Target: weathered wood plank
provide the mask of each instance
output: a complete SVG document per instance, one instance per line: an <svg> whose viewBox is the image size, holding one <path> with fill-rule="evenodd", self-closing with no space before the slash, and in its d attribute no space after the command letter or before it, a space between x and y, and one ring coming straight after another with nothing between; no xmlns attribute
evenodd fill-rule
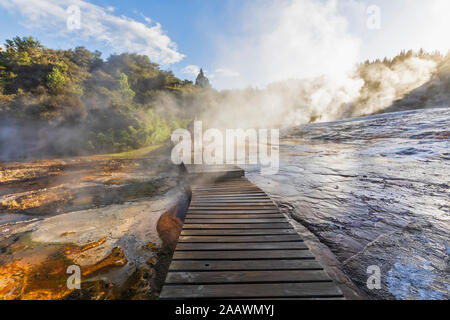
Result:
<svg viewBox="0 0 450 320"><path fill-rule="evenodd" d="M193 206L189 209L194 210L202 210L200 209L206 210L204 209L211 211L237 210L241 211L242 210L276 210L276 206L272 205L254 205L256 206L248 205L237 205L227 206L222 205L218 206L211 207L205 206Z"/></svg>
<svg viewBox="0 0 450 320"><path fill-rule="evenodd" d="M301 241L301 238L297 235L284 235L270 236L262 235L240 236L230 236L224 235L226 236L179 236L179 243L229 243L233 242L240 243L270 242L282 242L297 241Z"/></svg>
<svg viewBox="0 0 450 320"><path fill-rule="evenodd" d="M166 279L166 284L195 284L244 283L279 283L288 282L292 283L311 282L327 282L331 281L328 275L323 270L290 270L276 271L272 270L270 271L229 271L207 272L169 272L169 273Z"/></svg>
<svg viewBox="0 0 450 320"><path fill-rule="evenodd" d="M280 213L276 208L264 209L257 209L235 210L223 210L211 208L200 208L196 209L188 210L187 215L192 214L280 214Z"/></svg>
<svg viewBox="0 0 450 320"><path fill-rule="evenodd" d="M261 192L259 188L252 184L248 182L246 183L239 182L233 183L229 183L223 182L220 184L214 184L206 185L208 184L193 186L192 189L195 190L200 190L198 191L205 190L226 189L236 189L240 187L255 190Z"/></svg>
<svg viewBox="0 0 450 320"><path fill-rule="evenodd" d="M231 193L239 194L237 193L252 193L250 192L259 193L260 189L253 187L219 187L217 188L211 188L193 189L193 194L203 193L207 194L222 193L230 194Z"/></svg>
<svg viewBox="0 0 450 320"><path fill-rule="evenodd" d="M280 258L275 260L241 260L237 261L229 260L199 260L193 261L173 260L169 269L171 271L216 271L239 270L323 270L322 266L315 260L309 259L298 259L288 260Z"/></svg>
<svg viewBox="0 0 450 320"><path fill-rule="evenodd" d="M249 203L239 201L231 202L213 202L209 201L203 202L196 202L192 201L190 207L194 208L197 207L206 207L210 208L225 207L225 208L230 207L241 207L245 208L252 207L268 207L272 208L274 207L276 208L275 204L271 201L255 201L247 202Z"/></svg>
<svg viewBox="0 0 450 320"><path fill-rule="evenodd" d="M231 199L229 200L242 199L266 199L270 200L270 197L263 193L256 193L250 194L241 193L237 194L223 194L219 195L215 194L208 194L202 195L194 194L196 200L210 200L219 199L224 200Z"/></svg>
<svg viewBox="0 0 450 320"><path fill-rule="evenodd" d="M197 199L193 201L192 200L191 205L194 207L202 206L206 206L210 207L227 205L231 206L236 205L266 205L273 204L273 201L269 199L270 200L262 199L242 199L210 200L209 199L203 200Z"/></svg>
<svg viewBox="0 0 450 320"><path fill-rule="evenodd" d="M282 223L286 221L284 218L264 219L217 219L213 218L205 219L191 219L188 217L185 221L185 223L196 224L204 224L208 223L213 224L250 224L271 223Z"/></svg>
<svg viewBox="0 0 450 320"><path fill-rule="evenodd" d="M179 251L206 251L229 250L276 250L299 249L307 249L307 246L301 241L297 242L283 242L261 243L196 243L178 243L176 250Z"/></svg>
<svg viewBox="0 0 450 320"><path fill-rule="evenodd" d="M199 229L255 229L253 230L260 229L287 229L292 227L288 222L278 223L251 224L226 224L214 223L216 224L210 223L189 223L185 222L184 230Z"/></svg>
<svg viewBox="0 0 450 320"><path fill-rule="evenodd" d="M204 191L192 190L193 197L194 196L223 196L221 195L230 196L239 196L244 195L249 196L256 195L254 196L261 195L265 195L265 193L261 193L261 191L257 189L254 189L247 191L240 188L236 188L235 190L225 191Z"/></svg>
<svg viewBox="0 0 450 320"><path fill-rule="evenodd" d="M210 209L204 208L206 209L201 209L189 210L187 214L187 215L194 214L280 214L280 212L276 209L255 210L251 209L247 210L216 210Z"/></svg>
<svg viewBox="0 0 450 320"><path fill-rule="evenodd" d="M224 299L242 297L267 298L276 297L294 297L298 298L323 297L341 297L342 293L333 282L319 282L315 283L293 283L271 284L231 284L209 285L172 285L166 286L160 298L169 298L173 299L182 298L212 298L216 299L220 298Z"/></svg>
<svg viewBox="0 0 450 320"><path fill-rule="evenodd" d="M238 203L242 201L263 202L272 202L272 199L265 197L260 196L258 197L253 197L249 196L243 197L232 197L214 196L216 197L210 196L212 197L202 197L204 198L195 197L195 202L193 203L202 202L209 202L214 203L219 202L232 203L236 202Z"/></svg>
<svg viewBox="0 0 450 320"><path fill-rule="evenodd" d="M314 257L309 250L301 249L303 250L257 250L253 251L249 250L245 251L175 251L173 258L175 260L262 260L285 259L314 259Z"/></svg>
<svg viewBox="0 0 450 320"><path fill-rule="evenodd" d="M249 229L245 230L235 230L231 229L223 230L209 230L211 229L203 230L188 230L184 229L181 233L181 236L225 236L223 235L232 236L236 236L259 235L281 235L290 234L295 235L298 233L293 229L271 229L253 230Z"/></svg>
<svg viewBox="0 0 450 320"><path fill-rule="evenodd" d="M194 190L198 190L216 188L214 189L221 188L230 188L234 187L235 188L239 186L247 188L256 190L260 192L264 192L262 190L255 185L248 181L244 183L242 182L236 182L230 183L222 182L218 184L203 184L201 185L197 184L192 185L191 189Z"/></svg>
<svg viewBox="0 0 450 320"><path fill-rule="evenodd" d="M279 219L283 219L284 217L283 215L279 214L227 214L223 215L219 214L210 213L208 214L188 214L187 217L189 219L243 219L274 219L272 218Z"/></svg>

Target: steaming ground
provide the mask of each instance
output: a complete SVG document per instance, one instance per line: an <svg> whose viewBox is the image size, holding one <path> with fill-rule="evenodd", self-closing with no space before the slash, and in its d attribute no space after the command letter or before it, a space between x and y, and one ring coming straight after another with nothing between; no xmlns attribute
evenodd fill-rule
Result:
<svg viewBox="0 0 450 320"><path fill-rule="evenodd" d="M329 123L302 126L289 131L281 141L280 152L280 173L273 176L261 176L257 168L247 168L247 176L272 196L283 211L311 231L331 249L341 263L341 267L354 282L373 299L449 299L449 271L450 194L449 189L450 109L431 109L381 115ZM366 268L373 265L380 266L382 273L382 290L368 290L366 286Z"/></svg>

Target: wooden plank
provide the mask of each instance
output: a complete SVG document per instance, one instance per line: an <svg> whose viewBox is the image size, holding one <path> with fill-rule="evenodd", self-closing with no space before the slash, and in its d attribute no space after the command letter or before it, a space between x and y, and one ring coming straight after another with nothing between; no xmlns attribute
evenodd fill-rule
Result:
<svg viewBox="0 0 450 320"><path fill-rule="evenodd" d="M228 284L233 283L279 283L324 282L329 282L331 281L328 275L322 270L287 270L277 271L271 270L273 271L228 271L206 272L169 272L166 280L166 284L217 284L224 283Z"/></svg>
<svg viewBox="0 0 450 320"><path fill-rule="evenodd" d="M270 236L262 235L240 236L223 236L179 236L179 243L244 243L267 242L282 242L297 241L301 241L301 238L297 235L284 235Z"/></svg>
<svg viewBox="0 0 450 320"><path fill-rule="evenodd" d="M204 223L185 223L184 230L201 229L255 229L253 230L260 229L287 229L292 227L287 221L282 223L275 223L253 224L214 224L210 223L206 224Z"/></svg>
<svg viewBox="0 0 450 320"><path fill-rule="evenodd" d="M187 214L189 215L192 214L244 214L280 214L278 210L276 209L255 210L219 210L203 209L201 210L197 209L195 210L189 210Z"/></svg>
<svg viewBox="0 0 450 320"><path fill-rule="evenodd" d="M279 214L240 214L242 215L236 214L227 214L223 215L219 214L210 213L208 214L188 214L187 217L189 219L212 219L210 218L219 219L275 219L283 219L284 217L283 215Z"/></svg>
<svg viewBox="0 0 450 320"><path fill-rule="evenodd" d="M229 196L238 196L242 195L249 196L256 195L254 196L261 195L266 195L266 194L257 189L255 189L248 191L243 190L240 188L236 188L236 190L228 191L200 191L192 190L193 197L194 196L224 196L222 195Z"/></svg>
<svg viewBox="0 0 450 320"><path fill-rule="evenodd" d="M229 250L277 250L300 249L308 249L306 245L301 241L297 242L283 242L261 243L178 243L176 250L179 251L206 251Z"/></svg>
<svg viewBox="0 0 450 320"><path fill-rule="evenodd" d="M251 182L244 177L232 177L234 178L229 178L225 180L217 181L203 181L201 184L201 186L208 185L217 185L223 183L249 183ZM242 171L244 170L240 169L238 170L242 170Z"/></svg>
<svg viewBox="0 0 450 320"><path fill-rule="evenodd" d="M223 200L229 199L233 200L234 199L271 199L264 193L250 194L246 194L241 193L237 194L223 194L219 195L215 194L195 195L195 199L198 200L224 199Z"/></svg>
<svg viewBox="0 0 450 320"><path fill-rule="evenodd" d="M275 208L276 208L275 204L272 202L253 202L245 203L241 202L227 203L203 202L204 203L197 202L192 202L190 207L193 208L201 207L214 208L219 208L224 207L226 210L226 208L235 207L240 207L248 209L248 208L252 208L257 207L255 208L261 209L262 207Z"/></svg>
<svg viewBox="0 0 450 320"><path fill-rule="evenodd" d="M314 257L309 250L257 250L253 251L175 251L173 258L175 260L247 260L262 260L285 259L293 260L302 259L314 259Z"/></svg>
<svg viewBox="0 0 450 320"><path fill-rule="evenodd" d="M263 191L253 184L249 182L243 183L245 182L239 182L227 183L224 181L220 182L222 183L216 184L210 184L196 185L192 186L193 191L194 190L202 190L215 189L236 188L240 187L245 188L256 190L260 192Z"/></svg>
<svg viewBox="0 0 450 320"><path fill-rule="evenodd" d="M193 261L173 260L169 269L171 271L216 271L239 270L323 270L322 266L315 260L309 259L286 260L281 258L274 260L242 260L238 261L228 260L203 260Z"/></svg>
<svg viewBox="0 0 450 320"><path fill-rule="evenodd" d="M255 187L249 187L242 186L238 187L227 187L207 188L196 188L191 190L195 193L200 192L202 192L210 194L214 192L235 193L243 193L254 192L258 193L262 191L261 190Z"/></svg>
<svg viewBox="0 0 450 320"><path fill-rule="evenodd" d="M234 200L247 199L254 200L261 199L265 201L272 200L272 199L265 194L253 193L254 194L251 193L247 194L242 192L240 193L230 193L226 192L220 193L211 193L199 194L194 191L193 194L193 199L201 201L202 200L207 200L211 199L218 198L222 200ZM237 188L238 191L241 188Z"/></svg>
<svg viewBox="0 0 450 320"><path fill-rule="evenodd" d="M200 185L196 185L191 188L195 190L207 189L228 188L235 188L239 187L246 188L257 189L259 188L249 182L245 182L245 180L241 181L233 181L229 179L226 180L223 180L222 179L220 183L205 183Z"/></svg>
<svg viewBox="0 0 450 320"><path fill-rule="evenodd" d="M200 206L208 206L208 207L228 205L264 205L273 204L273 201L269 199L268 200L264 199L237 199L215 200L206 200L196 199L190 202L193 207Z"/></svg>
<svg viewBox="0 0 450 320"><path fill-rule="evenodd" d="M204 224L208 223L213 224L251 224L272 223L282 223L286 221L284 218L264 219L212 219L214 218L206 219L193 219L187 218L184 223L197 224Z"/></svg>
<svg viewBox="0 0 450 320"><path fill-rule="evenodd" d="M238 180L238 181L234 179L228 179L224 181L224 180L216 182L217 183L211 182L205 182L201 184L194 184L191 189L198 189L219 188L223 188L231 186L237 187L235 186L242 186L250 188L259 189L257 186L251 183L247 180L246 179Z"/></svg>
<svg viewBox="0 0 450 320"><path fill-rule="evenodd" d="M261 197L268 196L265 194L261 194L260 191L256 190L241 190L241 188L236 188L236 190L220 191L209 191L203 192L192 190L192 193L193 197L202 197L200 196L207 197L211 196L214 197L221 197L223 196L231 198L242 196L251 197L255 196L256 197Z"/></svg>
<svg viewBox="0 0 450 320"><path fill-rule="evenodd" d="M218 207L227 206L272 206L276 207L272 200L216 200L212 201L207 200L203 201L192 201L191 204L192 207L208 207L212 208L218 206Z"/></svg>
<svg viewBox="0 0 450 320"><path fill-rule="evenodd" d="M246 284L231 284L209 285L173 285L165 286L161 296L164 299L169 299L187 298L191 299L212 298L216 299L220 298L225 299L242 297L251 298L294 297L299 298L342 297L342 293L334 283L330 282L317 282L313 283L254 284L250 285Z"/></svg>
<svg viewBox="0 0 450 320"><path fill-rule="evenodd" d="M253 207L267 207L276 208L276 205L270 200L271 201L262 200L264 201L255 200L251 200L247 201L243 200L229 201L225 200L227 201L208 201L200 202L194 201L190 203L193 208L198 207L216 208L217 207L242 207L246 208Z"/></svg>
<svg viewBox="0 0 450 320"><path fill-rule="evenodd" d="M230 236L235 236L258 235L280 235L291 234L295 235L298 233L293 229L271 229L253 230L249 229L245 230L235 230L231 229L223 230L188 230L184 229L181 233L181 236L201 236L199 235L208 236L212 236L214 235L221 236L225 235Z"/></svg>
<svg viewBox="0 0 450 320"><path fill-rule="evenodd" d="M246 211L257 210L276 210L277 208L276 206L272 205L254 205L256 206L248 205L238 205L226 206L222 205L220 206L209 207L207 206L194 206L190 207L190 210L194 210L215 211L232 211L234 210L239 211L248 210Z"/></svg>
<svg viewBox="0 0 450 320"><path fill-rule="evenodd" d="M267 201L272 201L272 199L266 196L255 196L235 197L219 195L220 196L209 195L211 196L206 196L201 198L197 196L192 196L195 197L195 201L217 201L215 200L224 201L236 201L245 200L260 201L258 200Z"/></svg>

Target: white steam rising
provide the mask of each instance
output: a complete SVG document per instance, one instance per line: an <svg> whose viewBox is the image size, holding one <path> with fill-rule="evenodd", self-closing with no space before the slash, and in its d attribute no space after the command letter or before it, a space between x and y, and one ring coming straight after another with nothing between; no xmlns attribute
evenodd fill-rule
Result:
<svg viewBox="0 0 450 320"><path fill-rule="evenodd" d="M340 12L340 7L344 4L335 0L324 1L306 0L290 0L272 1L258 1L250 6L244 15L246 21L242 37L234 37L221 41L219 64L241 76L235 77L215 75L213 82L218 88L242 88L250 86L257 89L233 90L222 92L197 102L206 110L201 116L213 127L286 127L309 122L330 121L346 117L358 116L381 111L406 94L428 82L437 69L437 62L427 57L422 58L411 56L392 64L377 63L363 66L359 68L361 40L348 31L348 21ZM348 7L353 1L344 1Z"/></svg>
<svg viewBox="0 0 450 320"><path fill-rule="evenodd" d="M283 0L279 1L255 1L244 14L246 23L242 37L229 38L221 42L219 46L219 65L242 75L237 79L229 77L219 77L214 83L220 88L240 88L250 85L258 87L262 87L270 83L290 79L310 78L326 74L330 76L342 78L354 68L355 63L358 59L360 41L349 33L347 29L347 20L338 13L337 0L324 2L312 0Z"/></svg>
<svg viewBox="0 0 450 320"><path fill-rule="evenodd" d="M365 72L365 82L377 83L378 88L365 87L360 94L364 102L362 106L364 108L359 112L363 114L368 114L380 111L390 106L392 102L402 97L406 94L430 81L432 74L436 72L437 64L434 60L423 59L415 57L412 57L400 63L396 64L390 68L382 64L375 64L367 66Z"/></svg>
<svg viewBox="0 0 450 320"><path fill-rule="evenodd" d="M289 80L271 84L263 89L253 89L224 91L218 94L212 93L208 98L197 101L197 105L204 105L202 119L208 122L211 127L233 127L251 128L255 127L278 128L283 128L311 122L326 122L344 118L366 115L382 111L391 106L394 102L429 82L437 71L437 62L429 58L410 57L396 62L390 65L381 62L365 65L361 65L357 71L345 78L338 79L325 76L302 80ZM423 100L416 108L428 107ZM440 100L448 100L448 96Z"/></svg>

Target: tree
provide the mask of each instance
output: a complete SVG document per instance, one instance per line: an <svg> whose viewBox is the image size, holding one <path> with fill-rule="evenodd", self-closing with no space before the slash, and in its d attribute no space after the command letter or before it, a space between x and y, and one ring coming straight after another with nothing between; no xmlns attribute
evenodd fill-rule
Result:
<svg viewBox="0 0 450 320"><path fill-rule="evenodd" d="M211 85L209 80L205 75L202 68L201 70L200 68L200 72L198 75L196 79L196 81L195 85L204 88L211 88Z"/></svg>
<svg viewBox="0 0 450 320"><path fill-rule="evenodd" d="M88 70L90 67L93 61L93 55L90 51L83 47L77 47L74 52L74 61L77 65L86 70Z"/></svg>
<svg viewBox="0 0 450 320"><path fill-rule="evenodd" d="M120 91L124 98L129 101L131 102L133 99L135 95L135 92L131 89L129 84L127 75L123 73L121 73L120 76Z"/></svg>
<svg viewBox="0 0 450 320"><path fill-rule="evenodd" d="M41 55L43 48L40 42L32 37L28 37L19 38L21 37L16 37L11 40L6 40L4 52L14 57L19 57L23 60L21 64L29 64L33 59L37 59Z"/></svg>
<svg viewBox="0 0 450 320"><path fill-rule="evenodd" d="M66 81L66 79L59 69L60 68L54 67L53 66L52 72L48 74L47 79L47 86L51 91L53 93L57 93L61 92L65 85Z"/></svg>

